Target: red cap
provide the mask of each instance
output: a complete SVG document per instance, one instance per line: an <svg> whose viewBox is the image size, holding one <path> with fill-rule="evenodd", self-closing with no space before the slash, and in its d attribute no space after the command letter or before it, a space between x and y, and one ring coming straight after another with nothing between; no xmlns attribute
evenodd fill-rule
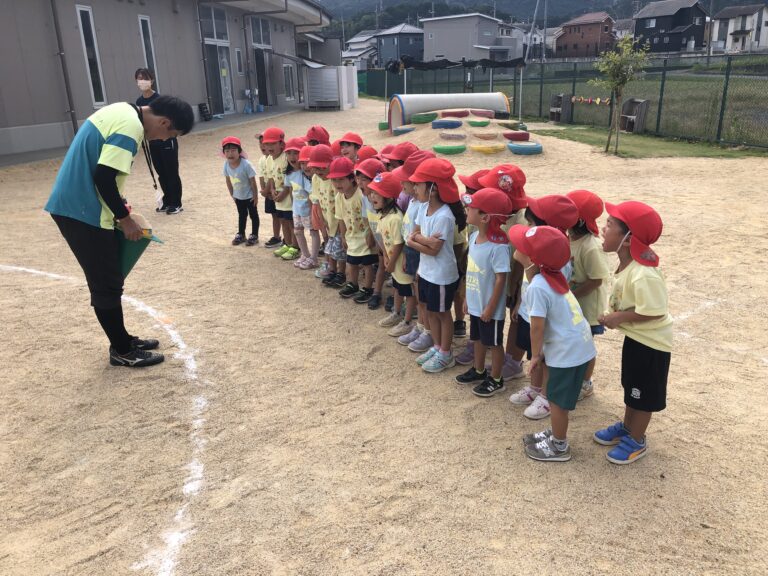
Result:
<svg viewBox="0 0 768 576"><path fill-rule="evenodd" d="M524 173L518 166L511 164L504 164L496 166L487 172L485 175L478 177L478 183L483 187L490 187L499 189L505 192L509 197L515 210L519 210L524 209L527 205L527 200L525 196L524 186L526 182L526 177Z"/></svg>
<svg viewBox="0 0 768 576"><path fill-rule="evenodd" d="M307 145L303 138L299 137L295 137L287 140L284 150L287 152L292 150L295 151L299 151Z"/></svg>
<svg viewBox="0 0 768 576"><path fill-rule="evenodd" d="M285 136L284 131L276 127L271 127L264 130L262 134L262 143L274 143L279 142L284 140Z"/></svg>
<svg viewBox="0 0 768 576"><path fill-rule="evenodd" d="M397 199L402 189L400 180L390 172L383 172L376 175L367 187L384 197L393 199Z"/></svg>
<svg viewBox="0 0 768 576"><path fill-rule="evenodd" d="M327 177L330 179L341 178L351 175L354 171L354 165L352 161L345 157L337 157L331 162L329 172Z"/></svg>
<svg viewBox="0 0 768 576"><path fill-rule="evenodd" d="M458 176L459 180L468 188L476 191L485 187L479 183L478 179L488 173L490 171L487 169L483 169L477 171L472 174L467 176L461 175Z"/></svg>
<svg viewBox="0 0 768 576"><path fill-rule="evenodd" d="M319 144L311 148L310 160L307 166L321 168L327 168L331 163L333 159L333 154L330 147L322 144Z"/></svg>
<svg viewBox="0 0 768 576"><path fill-rule="evenodd" d="M241 141L239 138L232 136L228 136L230 137L225 137L221 142L221 148L225 148L223 147L229 144L238 146L242 151L242 146Z"/></svg>
<svg viewBox="0 0 768 576"><path fill-rule="evenodd" d="M382 152L383 157L389 160L405 161L411 154L418 150L417 146L409 141L405 141L396 145L390 152L386 153Z"/></svg>
<svg viewBox="0 0 768 576"><path fill-rule="evenodd" d="M306 135L306 140L316 140L320 144L329 145L329 134L327 130L323 127L319 125L314 125L309 128Z"/></svg>
<svg viewBox="0 0 768 576"><path fill-rule="evenodd" d="M657 241L662 232L663 224L659 214L651 207L639 201L628 201L616 205L606 202L605 207L607 213L611 216L624 222L630 231L630 252L633 259L644 266L657 267L659 263L659 257L649 246Z"/></svg>
<svg viewBox="0 0 768 576"><path fill-rule="evenodd" d="M399 181L405 181L409 179L411 175L415 172L418 166L427 159L436 158L436 156L433 152L425 150L417 150L409 155L404 164L391 171L396 176Z"/></svg>
<svg viewBox="0 0 768 576"><path fill-rule="evenodd" d="M311 158L311 154L314 147L309 146L305 146L300 149L298 158L299 162L309 162Z"/></svg>
<svg viewBox="0 0 768 576"><path fill-rule="evenodd" d="M347 132L338 140L341 142L347 142L355 144L359 146L363 146L363 141L360 135L352 132Z"/></svg>
<svg viewBox="0 0 768 576"><path fill-rule="evenodd" d="M546 225L554 227L566 234L568 229L574 226L578 222L579 216L579 212L577 207L574 202L565 196L561 195L547 195L536 199L527 196L528 207L538 218L544 221Z"/></svg>
<svg viewBox="0 0 768 576"><path fill-rule="evenodd" d="M590 232L595 235L599 235L599 229L596 220L603 214L603 201L595 194L586 190L574 190L565 195L572 200L577 207L579 212L579 219L584 221L586 226Z"/></svg>
<svg viewBox="0 0 768 576"><path fill-rule="evenodd" d="M455 168L448 160L437 158L432 158L422 162L418 167L414 173L409 179L412 182L434 182L437 186L440 199L445 203L453 203L459 201L459 192L453 177L455 173Z"/></svg>
<svg viewBox="0 0 768 576"><path fill-rule="evenodd" d="M357 155L358 161L362 161L367 159L376 157L378 153L376 149L368 145L364 145L357 151Z"/></svg>
<svg viewBox="0 0 768 576"><path fill-rule="evenodd" d="M331 143L330 147L334 156L339 156L341 155L341 151L340 140L336 140L332 143Z"/></svg>
<svg viewBox="0 0 768 576"><path fill-rule="evenodd" d="M373 179L378 174L386 171L385 165L375 158L370 158L357 163L354 168L357 171L361 173L370 179Z"/></svg>
<svg viewBox="0 0 768 576"><path fill-rule="evenodd" d="M380 159L385 162L388 161L388 155L394 150L395 146L396 145L390 144L386 144L380 151L378 155Z"/></svg>
<svg viewBox="0 0 768 576"><path fill-rule="evenodd" d="M569 290L569 285L561 270L569 260L571 256L569 239L555 228L548 226L541 226L531 227L520 225L514 225L509 230L508 235L510 241L515 248L530 258L532 262L538 265L541 273L552 288L560 294L566 294Z"/></svg>
<svg viewBox="0 0 768 576"><path fill-rule="evenodd" d="M495 188L483 188L471 195L465 194L462 198L464 205L481 211L490 216L487 231L487 237L492 242L503 244L508 243L508 236L501 230L501 226L505 223L509 215L514 211L511 200L503 191Z"/></svg>

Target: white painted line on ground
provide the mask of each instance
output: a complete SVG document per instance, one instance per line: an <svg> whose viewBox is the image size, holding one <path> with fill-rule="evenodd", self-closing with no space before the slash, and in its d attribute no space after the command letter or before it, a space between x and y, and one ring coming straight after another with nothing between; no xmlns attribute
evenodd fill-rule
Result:
<svg viewBox="0 0 768 576"><path fill-rule="evenodd" d="M190 417L191 430L189 437L192 448L192 459L185 467L189 472L181 489L183 496L182 503L174 516L172 525L161 535L164 545L161 549L150 551L143 560L132 565L130 569L137 570L149 569L159 576L172 576L175 570L179 553L183 544L194 531L194 526L187 514L191 500L198 495L204 484L204 466L201 460L206 441L203 434L205 421L204 415L208 407L208 400L202 392L193 397ZM183 361L185 369L185 379L196 386L203 387L208 384L198 379L196 355L186 344L177 330L165 314L130 296L123 296L123 300L137 310L156 320L177 348L174 358ZM19 272L83 284L81 280L75 278L24 267L0 264L0 271L9 272Z"/></svg>

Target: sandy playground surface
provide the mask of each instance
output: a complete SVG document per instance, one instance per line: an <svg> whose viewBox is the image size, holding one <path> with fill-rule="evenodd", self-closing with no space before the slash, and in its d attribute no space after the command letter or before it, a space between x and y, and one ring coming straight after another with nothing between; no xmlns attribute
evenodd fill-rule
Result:
<svg viewBox="0 0 768 576"><path fill-rule="evenodd" d="M515 161L527 172L531 196L588 188L610 201L642 199L657 207L665 221L665 233L657 246L668 280L676 333L667 410L654 419L649 430L650 455L635 465L620 468L607 462L590 434L624 412L619 381L620 336L614 331L598 339L597 393L574 411L569 435L575 456L569 464L539 464L525 458L519 437L548 423L527 421L504 394L483 401L452 381L459 368L431 376L416 368L412 355L374 324L382 316L322 288L313 276L275 258L264 247L231 247L237 215L224 185L217 142L226 134L239 135L257 158L254 134L266 125L260 122L186 137L180 143L185 211L180 217L154 216L153 192L142 157L137 158L127 191L135 210L149 215L165 246L152 246L126 282L126 321L132 332L160 338L168 360L158 367L136 372L107 364L107 344L90 309L81 271L50 218L42 211L60 160L0 169L0 320L8 340L0 349L0 573L5 575L74 574L444 575L451 574L768 574L766 413L768 249L765 158L617 160L581 144L542 137L546 154L531 157L465 155L452 157L461 173L504 161ZM273 121L295 136L314 123L325 123L334 138L353 128L376 147L392 141L375 130L384 104L364 100L356 110L343 113L296 113ZM411 139L424 146L433 138L428 128ZM262 212L262 242L271 227Z"/></svg>

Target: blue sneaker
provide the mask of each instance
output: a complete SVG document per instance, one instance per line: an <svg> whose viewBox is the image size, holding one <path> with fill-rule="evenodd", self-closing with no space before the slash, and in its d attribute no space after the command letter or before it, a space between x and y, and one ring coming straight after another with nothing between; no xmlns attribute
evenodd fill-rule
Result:
<svg viewBox="0 0 768 576"><path fill-rule="evenodd" d="M448 353L438 352L422 364L422 369L427 372L432 373L437 373L451 367L455 366L455 360L451 352Z"/></svg>
<svg viewBox="0 0 768 576"><path fill-rule="evenodd" d="M629 464L645 456L647 452L647 442L645 441L641 444L637 442L630 436L626 434L621 440L618 445L611 450L606 455L607 459L612 463L622 465Z"/></svg>
<svg viewBox="0 0 768 576"><path fill-rule="evenodd" d="M609 446L613 446L619 443L620 439L629 435L628 430L624 427L623 422L620 421L604 429L596 431L593 436L594 441L602 445Z"/></svg>
<svg viewBox="0 0 768 576"><path fill-rule="evenodd" d="M434 356L437 352L436 348L432 345L428 350L416 358L416 363L420 366L422 366Z"/></svg>

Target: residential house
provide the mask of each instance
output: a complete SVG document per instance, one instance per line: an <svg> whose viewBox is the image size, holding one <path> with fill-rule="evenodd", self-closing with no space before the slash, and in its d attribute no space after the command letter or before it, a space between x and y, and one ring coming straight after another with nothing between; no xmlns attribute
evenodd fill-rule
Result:
<svg viewBox="0 0 768 576"><path fill-rule="evenodd" d="M768 4L762 3L740 6L734 6L728 7L715 14L712 33L713 49L729 52L748 52L768 50L768 32L765 28L768 20Z"/></svg>
<svg viewBox="0 0 768 576"><path fill-rule="evenodd" d="M617 40L619 40L626 36L634 36L634 20L631 18L617 20L614 25L614 31Z"/></svg>
<svg viewBox="0 0 768 576"><path fill-rule="evenodd" d="M544 40L546 48L547 57L554 57L556 53L556 40L562 35L563 31L562 27L551 27L545 29Z"/></svg>
<svg viewBox="0 0 768 576"><path fill-rule="evenodd" d="M358 70L365 70L375 67L378 63L377 41L376 36L381 30L363 30L347 41L344 51L342 53L342 60L346 63L353 63Z"/></svg>
<svg viewBox="0 0 768 576"><path fill-rule="evenodd" d="M583 57L595 57L606 50L610 50L615 45L616 37L613 29L614 21L606 12L594 12L579 16L562 24L563 33L556 39L556 58Z"/></svg>
<svg viewBox="0 0 768 576"><path fill-rule="evenodd" d="M522 39L522 53L519 57L525 57L528 61L541 59L544 45L544 30L533 25L533 32L531 32L532 24L516 23L511 25L514 29L518 30Z"/></svg>
<svg viewBox="0 0 768 576"><path fill-rule="evenodd" d="M391 61L398 61L404 55L410 56L419 61L423 59L424 34L422 29L408 24L403 23L382 31L376 34L376 43L379 65L384 66Z"/></svg>
<svg viewBox="0 0 768 576"><path fill-rule="evenodd" d="M3 49L0 54L0 75L15 80L0 84L0 155L67 146L78 126L97 109L111 103L135 100L138 94L133 72L141 66L154 70L159 93L176 95L190 102L198 113L198 103L206 103L213 114L241 113L255 95L254 103L287 108L299 105L303 98L300 69L307 64L296 55L297 36L318 30L330 22L330 15L313 0L251 0L199 2L195 0L138 0L127 2L111 0L33 0L10 3L0 24Z"/></svg>
<svg viewBox="0 0 768 576"><path fill-rule="evenodd" d="M677 52L692 51L702 49L705 44L705 25L708 14L697 0L665 0L650 3L633 16L635 22L634 37L639 43L650 42L650 52Z"/></svg>
<svg viewBox="0 0 768 576"><path fill-rule="evenodd" d="M520 31L512 25L504 24L501 20L479 13L462 14L419 19L424 28L424 61L447 59L452 61L488 59L504 61L522 57L523 47L523 39Z"/></svg>
<svg viewBox="0 0 768 576"><path fill-rule="evenodd" d="M326 38L320 34L307 32L297 34L296 41L296 53L299 58L323 63L324 65L335 66L340 66L342 61L341 40L337 38Z"/></svg>

